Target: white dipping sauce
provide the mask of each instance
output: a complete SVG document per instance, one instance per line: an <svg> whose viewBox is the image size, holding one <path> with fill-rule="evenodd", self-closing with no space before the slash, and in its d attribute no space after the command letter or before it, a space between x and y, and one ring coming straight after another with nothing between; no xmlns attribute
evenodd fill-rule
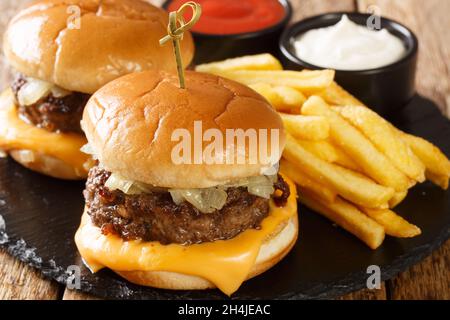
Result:
<svg viewBox="0 0 450 320"><path fill-rule="evenodd" d="M401 59L406 54L406 49L401 40L384 29L377 31L355 23L348 18L347 15L343 15L340 21L336 24L330 27L315 29L308 31L296 38L294 44L297 56L302 60L316 66L341 70L362 70L378 68L394 63Z"/></svg>

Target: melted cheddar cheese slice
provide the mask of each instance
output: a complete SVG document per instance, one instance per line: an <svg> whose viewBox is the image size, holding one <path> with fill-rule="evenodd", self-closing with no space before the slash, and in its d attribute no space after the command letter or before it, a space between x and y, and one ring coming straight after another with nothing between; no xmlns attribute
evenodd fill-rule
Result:
<svg viewBox="0 0 450 320"><path fill-rule="evenodd" d="M90 218L85 212L80 227L75 236L75 242L85 262L91 270L95 272L105 267L118 271L167 271L190 275L199 276L215 284L220 290L229 295L236 291L246 279L254 265L260 249L264 241L276 232L280 225L297 214L296 188L292 182L285 177L291 191L291 195L284 207L276 207L271 200L269 216L263 220L260 230L249 229L232 239L185 246L176 244L162 245L158 242L126 241L115 235L103 235L99 228L90 223Z"/></svg>
<svg viewBox="0 0 450 320"><path fill-rule="evenodd" d="M89 156L81 152L80 148L87 143L86 139L82 135L69 133L58 133L50 132L27 123L19 118L12 91L8 89L1 94L0 99L0 149L7 151L24 149L39 152L61 160L75 168L76 172L86 172L84 165L89 158Z"/></svg>

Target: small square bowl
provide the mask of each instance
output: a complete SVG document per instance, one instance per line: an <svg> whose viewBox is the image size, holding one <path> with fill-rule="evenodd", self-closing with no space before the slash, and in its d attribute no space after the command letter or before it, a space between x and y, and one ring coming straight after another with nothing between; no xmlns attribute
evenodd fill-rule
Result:
<svg viewBox="0 0 450 320"><path fill-rule="evenodd" d="M399 60L391 64L379 68L363 70L336 70L336 82L381 115L388 116L409 102L415 93L415 79L418 51L418 40L414 33L403 25L395 21L381 17L381 27L386 29L402 41L406 49L405 55ZM367 21L371 15L351 12L340 12L320 15L303 20L287 28L280 39L279 45L281 53L281 60L286 69L298 70L307 69L324 69L301 60L295 53L294 44L295 38L309 30L331 26L337 23L345 13L353 22L362 25L366 25Z"/></svg>

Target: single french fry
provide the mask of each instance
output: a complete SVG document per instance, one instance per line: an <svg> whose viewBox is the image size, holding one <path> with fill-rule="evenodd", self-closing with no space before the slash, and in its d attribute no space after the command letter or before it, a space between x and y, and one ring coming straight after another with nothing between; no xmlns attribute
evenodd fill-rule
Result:
<svg viewBox="0 0 450 320"><path fill-rule="evenodd" d="M319 158L305 149L291 136L287 133L286 140L286 146L283 156L288 160L297 166L302 168L307 175L316 179L319 183L328 185L340 195L344 198L350 201L363 206L373 208L388 208L388 202L394 194L394 190L392 188L379 185L373 181L357 173L334 164L325 161Z"/></svg>
<svg viewBox="0 0 450 320"><path fill-rule="evenodd" d="M283 70L281 63L275 57L270 54L261 54L238 57L239 58L233 58L221 61L203 64L196 66L196 71L200 72L211 73L223 71L250 70Z"/></svg>
<svg viewBox="0 0 450 320"><path fill-rule="evenodd" d="M341 150L337 147L327 140L314 141L304 140L296 140L301 145L308 151L325 161L339 165L343 167L357 172L361 172L361 170L354 161Z"/></svg>
<svg viewBox="0 0 450 320"><path fill-rule="evenodd" d="M280 164L280 172L284 174L294 181L297 185L309 190L315 194L320 198L327 202L334 202L337 196L336 192L327 186L319 183L308 176L303 172L301 168L290 162L285 159L281 159Z"/></svg>
<svg viewBox="0 0 450 320"><path fill-rule="evenodd" d="M326 203L316 198L307 191L300 191L299 196L300 202L316 212L321 214L341 227L354 235L364 242L372 249L378 248L383 242L385 237L385 233L384 229L381 225L370 218L362 212L356 207L342 199L338 198L332 203Z"/></svg>
<svg viewBox="0 0 450 320"><path fill-rule="evenodd" d="M258 83L256 84L248 86L257 92L265 98L272 105L274 109L280 112L291 112L292 108L292 105L288 105L284 100L284 97L283 97L276 93L272 86L266 83Z"/></svg>
<svg viewBox="0 0 450 320"><path fill-rule="evenodd" d="M298 71L270 71L248 70L224 71L213 71L211 73L248 85L253 85L259 83L266 83L273 86L286 86L294 88L306 94L317 92L323 90L331 84L333 80L335 72L332 70Z"/></svg>
<svg viewBox="0 0 450 320"><path fill-rule="evenodd" d="M286 112L294 114L300 114L301 107L306 100L306 97L299 91L290 87L276 86L272 86L266 83L259 83L248 86L260 94L269 101L272 106L279 112Z"/></svg>
<svg viewBox="0 0 450 320"><path fill-rule="evenodd" d="M424 164L427 171L435 176L443 176L450 177L450 162L448 158L435 146L431 143L424 139L419 137L404 133L405 132L398 131L402 137L408 144L412 150L417 156Z"/></svg>
<svg viewBox="0 0 450 320"><path fill-rule="evenodd" d="M319 158L323 160L331 163L335 163L337 161L338 157L336 150L327 140L317 141L297 140L298 144L299 144L305 149Z"/></svg>
<svg viewBox="0 0 450 320"><path fill-rule="evenodd" d="M342 117L348 121L365 135L375 146L379 150L389 159L396 168L412 179L419 182L425 181L425 166L411 150L409 146L405 141L401 139L396 131L392 129L392 125L373 111L363 106L346 106L342 107L333 107L333 110L337 111Z"/></svg>
<svg viewBox="0 0 450 320"><path fill-rule="evenodd" d="M308 151L312 153L321 159L326 161L332 163L339 165L343 167L359 173L362 171L355 162L339 148L334 145L334 144L327 140L314 141L302 140L297 141Z"/></svg>
<svg viewBox="0 0 450 320"><path fill-rule="evenodd" d="M389 200L389 208L394 208L402 202L406 197L409 191L405 190L404 191L400 191L395 193L393 197Z"/></svg>
<svg viewBox="0 0 450 320"><path fill-rule="evenodd" d="M444 190L447 190L449 186L449 177L447 176L441 175L437 175L427 170L426 175L427 180L431 181L431 182L440 187Z"/></svg>
<svg viewBox="0 0 450 320"><path fill-rule="evenodd" d="M298 139L305 140L310 140L314 141L321 140L328 138L330 129L329 124L326 118L322 117L312 116L292 115L288 114L280 113L285 129L294 137Z"/></svg>
<svg viewBox="0 0 450 320"><path fill-rule="evenodd" d="M339 106L352 106L354 105L361 106L365 105L348 92L341 87L335 82L332 82L332 84L319 93L317 94L322 98L330 105Z"/></svg>
<svg viewBox="0 0 450 320"><path fill-rule="evenodd" d="M335 154L337 159L333 162L345 168L349 169L353 171L359 172L363 171L361 169L352 158L351 158L340 148L336 146L328 139L327 141L334 149Z"/></svg>
<svg viewBox="0 0 450 320"><path fill-rule="evenodd" d="M301 92L291 87L285 86L274 86L273 89L275 93L276 94L280 97L282 97L282 99L285 104L285 105L290 107L289 112L293 114L300 114L301 108L303 104L306 100L306 96Z"/></svg>
<svg viewBox="0 0 450 320"><path fill-rule="evenodd" d="M394 237L401 238L409 238L417 236L421 234L421 229L415 225L411 224L403 218L398 215L394 212L388 209L376 209L360 208L365 213L371 218L384 227L386 234Z"/></svg>
<svg viewBox="0 0 450 320"><path fill-rule="evenodd" d="M305 103L302 108L302 114L307 115L325 116L329 120L330 126L330 137L334 143L355 160L364 172L370 177L382 185L394 188L397 191L402 191L406 189L410 186L410 181L407 176L400 171L387 159L385 155L378 151L374 145L357 129L340 116L339 114L327 105L325 101L317 96L311 96Z"/></svg>

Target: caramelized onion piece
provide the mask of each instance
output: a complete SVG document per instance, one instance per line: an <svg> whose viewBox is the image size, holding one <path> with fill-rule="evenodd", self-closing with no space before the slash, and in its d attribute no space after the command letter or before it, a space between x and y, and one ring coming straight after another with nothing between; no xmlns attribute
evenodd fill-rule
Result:
<svg viewBox="0 0 450 320"><path fill-rule="evenodd" d="M216 210L220 210L225 204L227 199L227 195L226 191L222 188L216 187L211 188L199 189L173 189L169 190L173 200L177 204L181 204L184 200L190 203L200 211L203 213L210 213Z"/></svg>
<svg viewBox="0 0 450 320"><path fill-rule="evenodd" d="M18 93L18 101L20 105L24 106L28 106L33 104L37 102L41 99L49 94L53 86L51 83L44 81L36 79L31 78L27 78L27 83L24 84Z"/></svg>
<svg viewBox="0 0 450 320"><path fill-rule="evenodd" d="M155 192L169 192L175 204L179 205L185 201L189 202L202 213L210 213L223 208L227 200L227 188L234 187L246 187L249 193L267 199L274 193L274 184L277 179L277 175L269 176L258 176L241 179L235 182L221 186L208 188L196 189L170 189L160 188L134 181L128 180L118 174L112 173L106 182L105 186L111 190L120 190L128 195ZM88 146L83 146L82 151L86 153L92 154L92 149Z"/></svg>
<svg viewBox="0 0 450 320"><path fill-rule="evenodd" d="M36 159L34 154L33 151L29 150L18 150L16 154L17 154L17 158L23 163L31 163L35 162Z"/></svg>
<svg viewBox="0 0 450 320"><path fill-rule="evenodd" d="M45 81L33 78L28 77L26 83L22 86L17 95L19 104L23 106L29 106L34 104L51 93L53 97L58 98L62 98L71 94L72 92L59 87L52 83Z"/></svg>
<svg viewBox="0 0 450 320"><path fill-rule="evenodd" d="M68 90L62 88L55 85L55 86L52 87L51 92L52 96L56 98L62 98L67 96L71 94L72 94L72 92Z"/></svg>

